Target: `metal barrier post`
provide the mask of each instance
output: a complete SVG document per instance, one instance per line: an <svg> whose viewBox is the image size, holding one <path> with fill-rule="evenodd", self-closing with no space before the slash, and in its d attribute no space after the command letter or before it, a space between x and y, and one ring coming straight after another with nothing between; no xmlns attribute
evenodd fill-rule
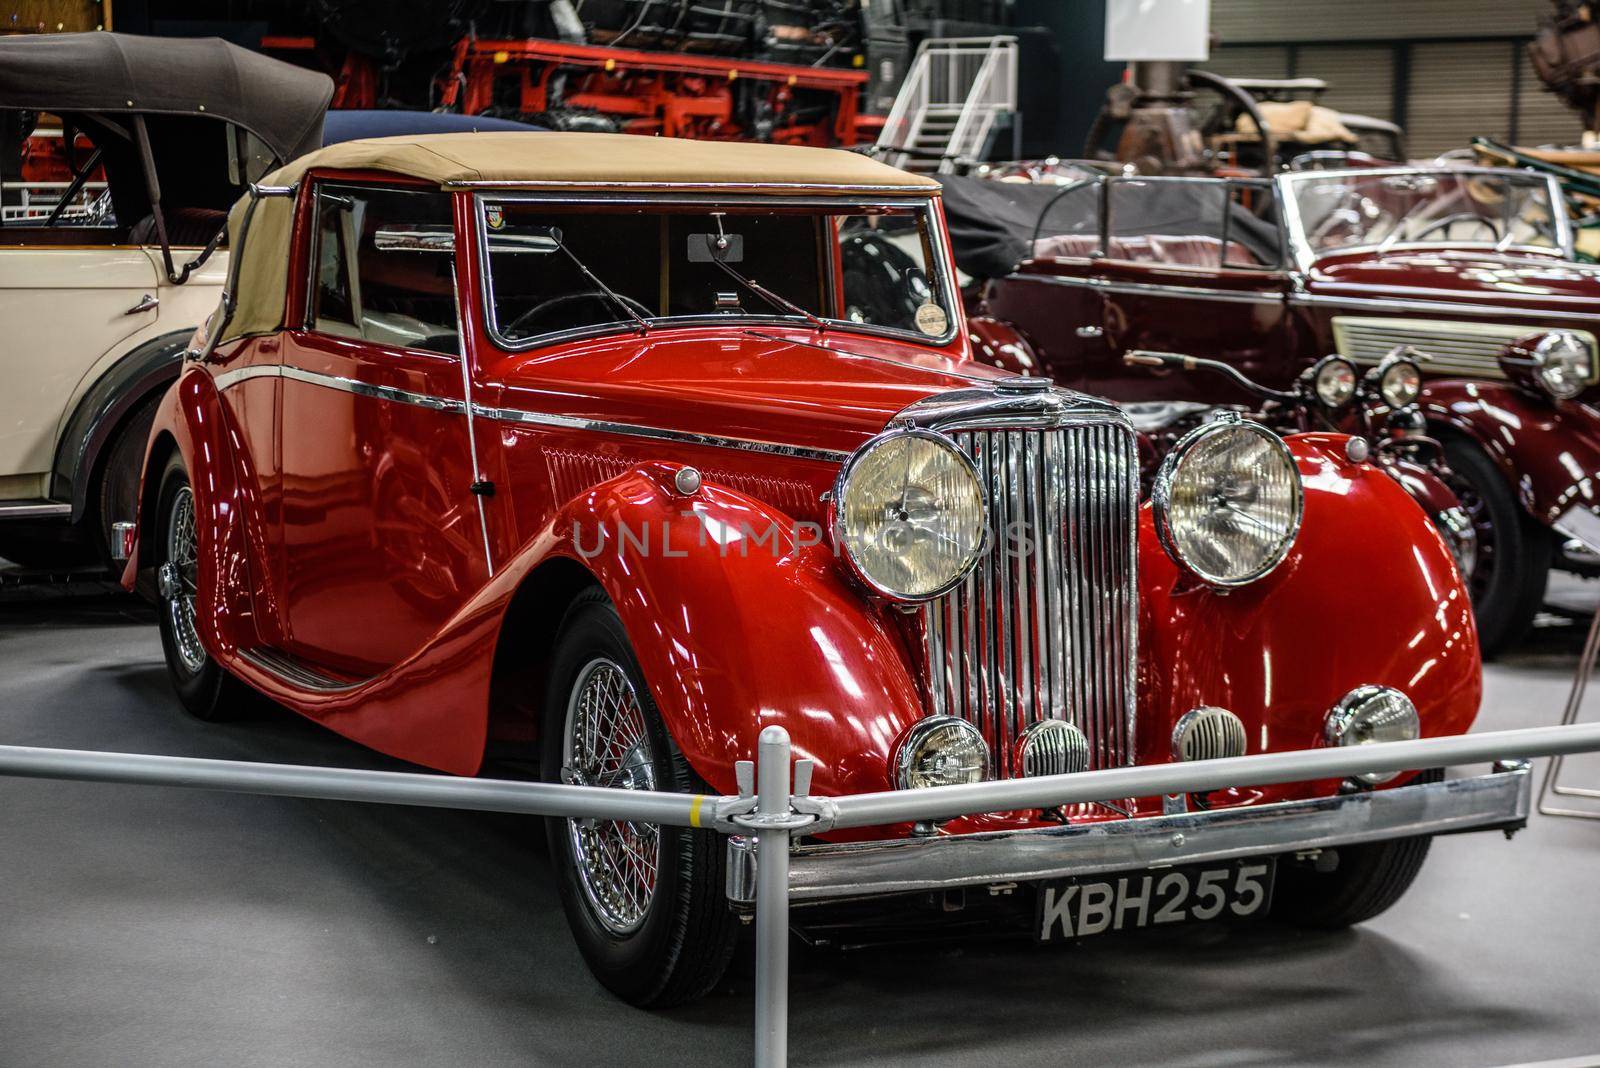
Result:
<svg viewBox="0 0 1600 1068"><path fill-rule="evenodd" d="M757 832L756 969L755 992L755 1065L759 1068L783 1068L787 1063L790 829L784 825L791 813L791 747L788 732L780 726L768 726L760 734L757 773L757 819L765 818L775 824Z"/></svg>

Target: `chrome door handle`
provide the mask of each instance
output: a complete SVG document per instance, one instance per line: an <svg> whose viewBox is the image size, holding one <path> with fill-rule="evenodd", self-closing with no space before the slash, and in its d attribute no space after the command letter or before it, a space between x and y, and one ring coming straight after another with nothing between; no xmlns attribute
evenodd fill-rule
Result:
<svg viewBox="0 0 1600 1068"><path fill-rule="evenodd" d="M1090 339L1102 337L1104 333L1103 327L1093 325L1078 326L1075 331L1076 335L1080 338Z"/></svg>
<svg viewBox="0 0 1600 1068"><path fill-rule="evenodd" d="M142 296L139 302L124 313L126 315L135 315L154 310L159 306L159 299L147 293Z"/></svg>

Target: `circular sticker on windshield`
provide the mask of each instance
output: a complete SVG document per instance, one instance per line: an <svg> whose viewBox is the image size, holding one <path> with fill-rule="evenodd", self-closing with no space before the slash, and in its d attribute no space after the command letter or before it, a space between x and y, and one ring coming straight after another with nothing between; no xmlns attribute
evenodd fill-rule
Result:
<svg viewBox="0 0 1600 1068"><path fill-rule="evenodd" d="M917 308L914 319L916 327L925 334L931 336L941 336L948 331L948 318L944 310L937 304L929 302L921 305Z"/></svg>

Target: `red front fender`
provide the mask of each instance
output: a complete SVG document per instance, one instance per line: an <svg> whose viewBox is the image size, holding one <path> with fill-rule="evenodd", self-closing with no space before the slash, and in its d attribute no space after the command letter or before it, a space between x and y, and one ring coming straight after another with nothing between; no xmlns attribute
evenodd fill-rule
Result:
<svg viewBox="0 0 1600 1068"><path fill-rule="evenodd" d="M813 790L825 796L884 789L890 750L900 731L923 714L902 636L892 620L847 584L816 526L807 527L762 501L710 483L688 498L671 489L677 465L652 463L598 485L573 501L495 579L496 586L512 583L552 556L571 557L592 573L615 604L666 725L692 767L716 790L735 793L734 761L753 758L759 730L774 723L789 730L797 755L816 760Z"/></svg>
<svg viewBox="0 0 1600 1068"><path fill-rule="evenodd" d="M1501 470L1521 502L1535 518L1548 525L1574 505L1600 507L1600 414L1586 405L1531 396L1515 385L1495 382L1447 379L1427 381L1419 400L1429 421L1469 436L1481 446Z"/></svg>
<svg viewBox="0 0 1600 1068"><path fill-rule="evenodd" d="M1481 698L1481 666L1468 595L1442 538L1406 491L1378 467L1346 460L1343 435L1311 434L1289 437L1305 486L1304 519L1294 549L1274 573L1248 586L1222 594L1184 577L1158 544L1148 507L1141 526L1140 762L1169 760L1171 728L1181 714L1200 704L1221 705L1238 714L1247 727L1250 753L1320 747L1326 714L1337 699L1364 682L1394 686L1409 695L1420 712L1424 736L1459 734L1470 728Z"/></svg>

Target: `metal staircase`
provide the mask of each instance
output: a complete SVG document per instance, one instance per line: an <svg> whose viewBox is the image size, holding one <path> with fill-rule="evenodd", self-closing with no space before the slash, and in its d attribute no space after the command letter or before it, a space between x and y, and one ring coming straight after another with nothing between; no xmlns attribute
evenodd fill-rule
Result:
<svg viewBox="0 0 1600 1068"><path fill-rule="evenodd" d="M932 38L921 43L875 146L877 156L894 166L921 173L954 171L958 163L978 160L986 153L992 136L1008 125L1014 134L1018 130L1017 101L1017 38L1008 36L969 38Z"/></svg>

